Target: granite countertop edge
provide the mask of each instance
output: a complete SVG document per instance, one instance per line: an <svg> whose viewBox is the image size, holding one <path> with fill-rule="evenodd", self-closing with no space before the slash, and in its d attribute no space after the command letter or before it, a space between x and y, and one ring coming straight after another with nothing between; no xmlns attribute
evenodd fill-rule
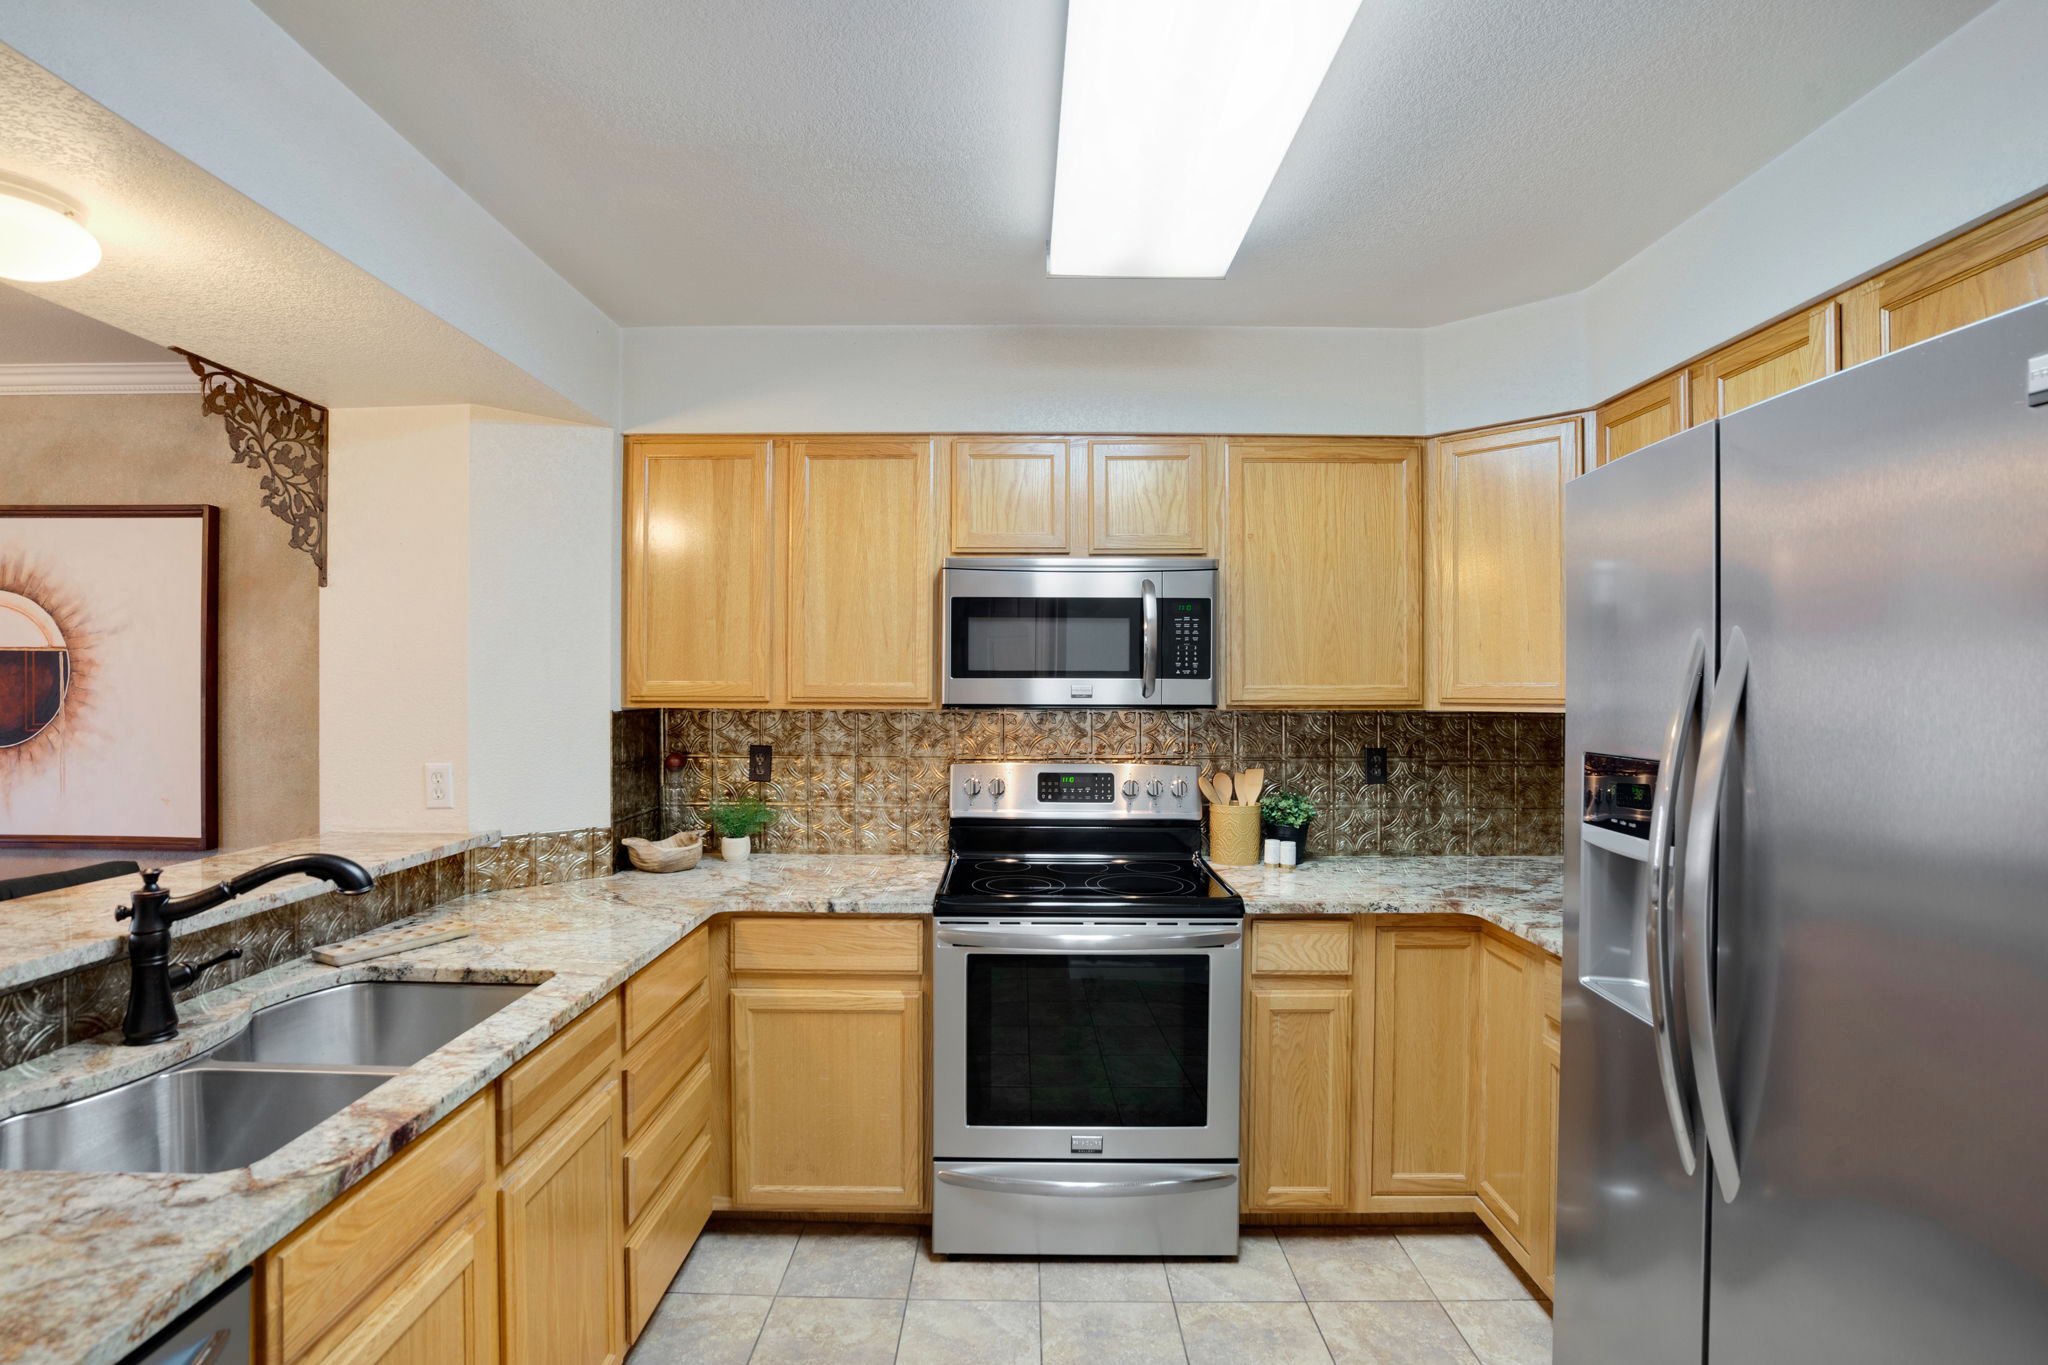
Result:
<svg viewBox="0 0 2048 1365"><path fill-rule="evenodd" d="M704 922L721 913L928 914L944 859L917 855L763 855L743 864L707 862L692 874L629 874L461 898L434 909L424 919L465 921L471 936L339 969L296 960L186 1003L181 1038L156 1049L124 1049L112 1035L71 1046L0 1074L0 1117L101 1091L183 1061L237 1033L253 1009L311 991L359 980L495 981L533 985L528 994L251 1168L208 1175L0 1173L0 1365L115 1362L311 1218L412 1140ZM1331 859L1292 869L1219 869L1246 899L1248 915L1447 913L1473 915L1554 954L1561 924L1559 858ZM487 841L491 835L449 836L449 852Z"/></svg>

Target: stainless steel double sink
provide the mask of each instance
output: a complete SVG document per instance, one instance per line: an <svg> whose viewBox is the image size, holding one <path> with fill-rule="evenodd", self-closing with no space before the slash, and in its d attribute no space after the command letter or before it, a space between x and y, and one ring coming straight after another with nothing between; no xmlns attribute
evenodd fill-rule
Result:
<svg viewBox="0 0 2048 1365"><path fill-rule="evenodd" d="M525 994L532 986L464 983L364 982L326 988L254 1011L243 1031L186 1063L90 1097L0 1120L0 1169L117 1172L205 1173L245 1167L280 1148Z"/></svg>

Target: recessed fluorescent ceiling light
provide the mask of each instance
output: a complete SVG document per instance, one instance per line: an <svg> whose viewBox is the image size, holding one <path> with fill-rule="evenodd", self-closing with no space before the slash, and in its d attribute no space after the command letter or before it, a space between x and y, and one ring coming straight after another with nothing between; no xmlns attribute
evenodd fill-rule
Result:
<svg viewBox="0 0 2048 1365"><path fill-rule="evenodd" d="M1358 0L1069 0L1051 237L1047 268L1051 275L1217 278L1227 270L1357 10Z"/></svg>
<svg viewBox="0 0 2048 1365"><path fill-rule="evenodd" d="M81 211L69 202L38 189L0 179L0 278L24 282L51 282L72 279L94 268L102 258L99 243L83 225Z"/></svg>

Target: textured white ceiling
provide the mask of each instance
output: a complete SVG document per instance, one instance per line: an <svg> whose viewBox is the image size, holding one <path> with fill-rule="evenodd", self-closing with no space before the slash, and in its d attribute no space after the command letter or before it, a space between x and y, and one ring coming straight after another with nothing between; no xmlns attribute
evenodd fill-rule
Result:
<svg viewBox="0 0 2048 1365"><path fill-rule="evenodd" d="M1972 0L1367 0L1226 281L1053 280L1044 275L1064 12L1058 0L618 0L599 6L481 0L257 1L307 49L585 294L622 324L1011 322L1428 325L1574 290L1605 274L1985 7Z"/></svg>
<svg viewBox="0 0 2048 1365"><path fill-rule="evenodd" d="M0 284L0 364L68 364L128 362L179 362L183 359L141 338L7 284Z"/></svg>

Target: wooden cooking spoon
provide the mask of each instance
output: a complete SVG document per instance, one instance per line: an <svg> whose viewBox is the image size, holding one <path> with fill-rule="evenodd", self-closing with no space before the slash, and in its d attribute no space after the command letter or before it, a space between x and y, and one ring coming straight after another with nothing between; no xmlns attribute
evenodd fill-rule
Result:
<svg viewBox="0 0 2048 1365"><path fill-rule="evenodd" d="M1264 772L1263 767L1255 767L1245 771L1238 776L1237 790L1242 801L1246 804L1256 804L1263 788Z"/></svg>
<svg viewBox="0 0 2048 1365"><path fill-rule="evenodd" d="M1231 775L1227 770L1218 770L1213 779L1213 784L1216 795L1217 804L1235 804Z"/></svg>
<svg viewBox="0 0 2048 1365"><path fill-rule="evenodd" d="M1210 805L1220 804L1210 774L1206 771L1198 774L1197 784L1199 789Z"/></svg>

